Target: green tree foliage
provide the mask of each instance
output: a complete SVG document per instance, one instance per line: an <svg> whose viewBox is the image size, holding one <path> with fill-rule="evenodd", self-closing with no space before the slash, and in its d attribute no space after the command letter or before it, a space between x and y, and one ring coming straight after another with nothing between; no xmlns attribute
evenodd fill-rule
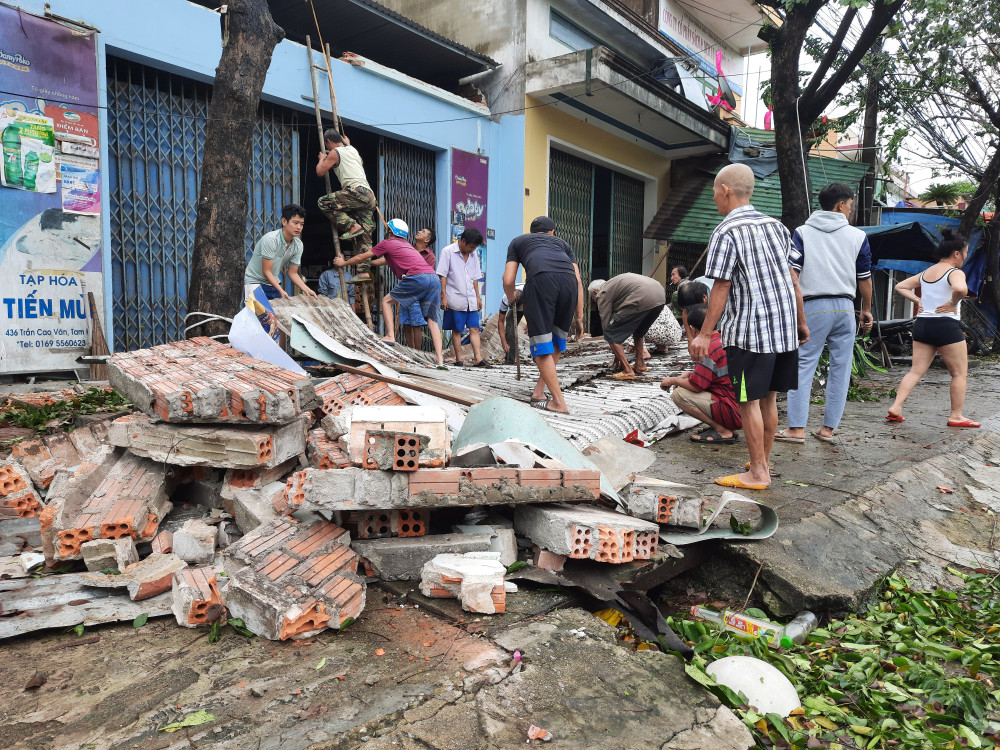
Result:
<svg viewBox="0 0 1000 750"><path fill-rule="evenodd" d="M960 193L956 183L934 183L919 195L920 200L931 202L935 202L941 206L949 206L957 203Z"/></svg>

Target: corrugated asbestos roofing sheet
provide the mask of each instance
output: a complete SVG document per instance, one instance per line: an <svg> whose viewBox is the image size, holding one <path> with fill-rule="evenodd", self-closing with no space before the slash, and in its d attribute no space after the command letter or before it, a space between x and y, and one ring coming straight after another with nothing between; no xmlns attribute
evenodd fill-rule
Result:
<svg viewBox="0 0 1000 750"><path fill-rule="evenodd" d="M715 175L730 162L724 156L713 160L707 160L701 170L684 184L673 189L664 201L644 233L644 237L682 243L707 244L712 232L721 220L713 199L713 183ZM808 166L813 192L813 206L818 207L816 198L820 189L831 182L841 182L855 189L868 168L866 164L822 157L809 157ZM751 205L763 213L780 219L782 210L782 195L778 172L763 178L757 178ZM770 131L743 130L754 137Z"/></svg>

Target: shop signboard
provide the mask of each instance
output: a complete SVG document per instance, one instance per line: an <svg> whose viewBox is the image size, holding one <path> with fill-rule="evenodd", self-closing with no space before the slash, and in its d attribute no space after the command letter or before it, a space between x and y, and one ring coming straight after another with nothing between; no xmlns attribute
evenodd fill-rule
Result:
<svg viewBox="0 0 1000 750"><path fill-rule="evenodd" d="M46 19L0 3L0 138L3 160L0 170L0 374L79 370L76 358L90 351L92 326L87 294L93 292L98 311L103 309L102 257L96 32Z"/></svg>

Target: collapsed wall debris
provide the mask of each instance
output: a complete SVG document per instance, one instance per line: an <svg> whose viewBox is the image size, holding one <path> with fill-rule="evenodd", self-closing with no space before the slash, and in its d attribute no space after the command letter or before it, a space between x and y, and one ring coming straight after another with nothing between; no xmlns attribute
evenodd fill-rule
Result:
<svg viewBox="0 0 1000 750"><path fill-rule="evenodd" d="M109 380L113 388L130 400L140 411L168 422L235 423L284 423L321 405L310 378L251 357L205 336L158 346L113 355L108 363Z"/></svg>

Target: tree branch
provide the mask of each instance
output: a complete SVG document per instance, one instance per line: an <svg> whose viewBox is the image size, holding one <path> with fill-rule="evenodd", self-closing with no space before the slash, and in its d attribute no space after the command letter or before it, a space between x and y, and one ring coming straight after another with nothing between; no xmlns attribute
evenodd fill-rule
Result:
<svg viewBox="0 0 1000 750"><path fill-rule="evenodd" d="M800 103L801 118L803 123L811 123L821 115L823 111L833 100L873 45L879 36L902 6L905 0L881 0L875 4L870 19L863 29L854 47L834 74L807 100L803 97Z"/></svg>
<svg viewBox="0 0 1000 750"><path fill-rule="evenodd" d="M995 107L989 100L982 86L975 76L971 74L965 66L961 66L961 73L972 91L972 94L986 113L990 121L995 127L1000 128L1000 114Z"/></svg>
<svg viewBox="0 0 1000 750"><path fill-rule="evenodd" d="M837 31L831 41L827 51L802 94L802 98L807 100L814 95L843 46L844 39L857 14L857 9L851 6L844 15Z"/></svg>

